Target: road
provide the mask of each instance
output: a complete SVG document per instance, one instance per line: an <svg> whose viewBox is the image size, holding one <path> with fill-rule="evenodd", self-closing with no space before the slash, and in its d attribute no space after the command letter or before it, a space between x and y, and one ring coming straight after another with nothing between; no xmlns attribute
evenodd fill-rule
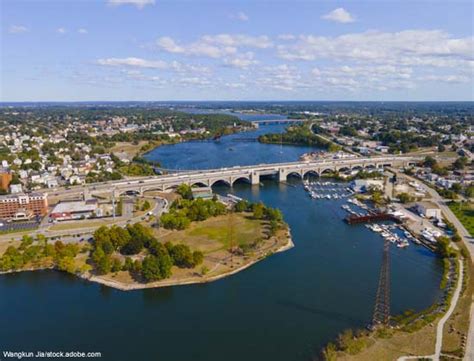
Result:
<svg viewBox="0 0 474 361"><path fill-rule="evenodd" d="M433 202L439 206L447 220L454 224L460 235L470 254L471 261L472 263L474 252L474 240L466 229L447 205L445 200L432 188L423 183L419 182L419 180L413 177L397 172L397 177L403 177L410 180L416 181L421 184L421 185L431 197ZM474 361L474 303L471 307L470 320L470 324L466 349L466 353L464 359L466 361Z"/></svg>
<svg viewBox="0 0 474 361"><path fill-rule="evenodd" d="M252 166L236 166L227 168L200 170L189 171L158 176L152 176L136 179L122 180L76 186L72 186L67 189L42 189L37 191L42 192L47 192L52 196L65 198L66 197L79 196L85 192L94 193L101 193L111 192L115 190L122 192L129 190L137 190L142 187L163 187L168 188L183 183L191 183L204 182L210 179L219 180L232 177L236 178L248 176L255 173L261 175L277 174L280 170L288 172L296 172L306 170L334 168L335 167L346 167L363 166L366 164L375 164L382 165L388 163L393 165L418 161L422 159L418 157L392 156L385 156L381 157L369 157L361 158L320 160L316 161L306 161L251 165Z"/></svg>
<svg viewBox="0 0 474 361"><path fill-rule="evenodd" d="M456 306L460 296L462 288L463 278L463 262L460 260L458 260L459 264L459 276L455 291L454 291L450 306L445 314L437 324L436 336L435 353L432 355L420 356L422 355L414 356L403 356L397 359L399 361L403 361L413 359L419 359L421 358L426 359L430 359L436 361L440 360L443 338L443 334L444 326L446 322L452 314Z"/></svg>
<svg viewBox="0 0 474 361"><path fill-rule="evenodd" d="M72 228L64 230L49 230L50 224L47 225L47 226L28 233L29 235L34 237L40 234L44 235L49 239L53 238L60 239L64 242L77 242L83 239L89 239L97 228L97 226L78 228ZM155 199L155 204L154 208L150 210L154 216L158 217L168 209L169 205L166 199L159 197ZM139 216L127 218L123 217L117 217L117 221L108 223L109 226L114 225L123 227L130 223L140 222L145 215L141 215ZM8 242L12 240L21 240L24 234L18 234L14 233L12 234L8 234L0 235L0 242ZM73 223L76 224L82 224L79 222L88 222L88 220L83 220ZM132 212L133 210L133 204L132 206Z"/></svg>

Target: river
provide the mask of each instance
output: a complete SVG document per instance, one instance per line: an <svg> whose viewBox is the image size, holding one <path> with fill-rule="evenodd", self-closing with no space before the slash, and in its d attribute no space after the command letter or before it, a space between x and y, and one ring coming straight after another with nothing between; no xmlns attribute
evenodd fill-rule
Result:
<svg viewBox="0 0 474 361"><path fill-rule="evenodd" d="M297 179L290 179L287 185L263 178L260 188L237 182L232 190L222 185L215 188L217 192L234 194L281 209L291 229L295 247L287 252L274 255L238 274L209 284L123 292L87 282L68 275L52 271L31 272L0 277L0 308L2 316L0 331L0 350L62 350L101 351L104 360L229 361L278 361L307 360L328 341L347 328L365 327L371 319L382 253L382 238L362 226L349 226L343 222L342 200L311 200ZM228 136L218 141L191 142L159 147L146 156L161 162L164 167L185 169L208 168L295 160L310 148L260 144L251 139L266 132L282 131L285 126L263 126L256 131ZM421 246L412 245L406 249L391 248L391 303L392 315L408 309L420 310L429 306L440 296L439 284L443 268L438 258ZM247 119L266 119L265 116L242 116Z"/></svg>

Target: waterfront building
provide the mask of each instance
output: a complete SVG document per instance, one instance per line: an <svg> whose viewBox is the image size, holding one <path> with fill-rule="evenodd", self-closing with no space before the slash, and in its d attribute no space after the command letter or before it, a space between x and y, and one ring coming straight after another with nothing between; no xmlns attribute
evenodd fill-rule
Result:
<svg viewBox="0 0 474 361"><path fill-rule="evenodd" d="M13 194L0 197L0 219L15 220L30 219L35 216L39 216L41 217L46 215L48 211L47 193L22 193L20 194Z"/></svg>
<svg viewBox="0 0 474 361"><path fill-rule="evenodd" d="M420 215L422 215L427 218L431 218L442 219L442 216L441 211L439 207L433 203L428 201L424 201L422 202L418 202L416 206L416 208Z"/></svg>

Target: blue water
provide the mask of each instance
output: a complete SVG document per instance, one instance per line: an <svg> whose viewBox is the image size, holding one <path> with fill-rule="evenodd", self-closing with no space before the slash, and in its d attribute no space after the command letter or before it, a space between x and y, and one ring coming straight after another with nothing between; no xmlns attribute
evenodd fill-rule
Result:
<svg viewBox="0 0 474 361"><path fill-rule="evenodd" d="M209 284L174 287L130 292L126 293L83 281L71 276L52 271L0 276L0 310L3 322L0 328L0 350L73 350L102 352L105 360L154 360L183 361L192 360L215 361L269 360L276 361L309 360L324 344L346 328L366 327L371 318L381 260L383 242L380 236L361 226L350 226L341 221L346 214L341 208L343 200L311 200L297 179L290 179L288 184L280 184L271 179L263 179L261 186L253 187L239 182L231 189L220 185L214 190L221 193L231 193L281 209L290 227L295 247L287 252L274 255L238 274ZM304 147L263 145L253 141L236 141L240 137L250 138L267 131L281 131L284 127L268 126L253 132L225 137L219 142L191 142L157 148L147 156L170 168L204 168L296 159L309 148ZM391 248L391 273L392 315L410 308L420 310L432 304L440 296L441 262L432 253L419 246L412 245L406 249Z"/></svg>

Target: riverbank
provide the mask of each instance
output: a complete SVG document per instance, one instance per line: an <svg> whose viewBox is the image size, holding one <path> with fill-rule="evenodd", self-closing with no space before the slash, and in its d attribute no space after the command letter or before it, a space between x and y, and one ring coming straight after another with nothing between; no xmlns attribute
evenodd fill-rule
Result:
<svg viewBox="0 0 474 361"><path fill-rule="evenodd" d="M119 254L115 254L113 260L122 263L119 268L113 268L103 275L98 275L95 270L90 244L83 242L77 246L68 245L75 248L73 254L69 253L62 256L53 252L60 252L64 247L61 243L47 244L48 248L33 240L17 242L16 246L12 244L1 253L9 254L6 260L0 259L0 265L12 264L17 261L15 268L6 270L1 274L48 269L54 269L66 271L83 279L112 287L121 290L131 290L211 282L240 272L274 253L282 252L294 246L288 226L282 223L279 229L270 234L270 224L267 220L254 219L250 213L245 212L212 217L202 222L192 222L190 226L184 230L168 230L161 228L148 228L158 242L162 244L180 244L193 250L201 252L203 259L198 270L195 265L190 268L173 266L167 278L156 281L146 282L140 274L123 267L123 261L127 258ZM137 254L131 258L135 262L141 262L146 255L146 254ZM232 229L233 239L229 239L229 225ZM32 259L29 254L34 255Z"/></svg>
<svg viewBox="0 0 474 361"><path fill-rule="evenodd" d="M242 263L236 260L237 268L228 267L223 270L216 270L220 265L224 269L224 265L216 264L215 268L205 275L194 272L194 275L190 277L183 277L179 276L175 279L172 278L160 281L147 283L130 282L115 280L114 275L106 276L98 276L94 275L89 272L83 273L75 273L74 275L82 279L92 282L100 284L123 291L127 291L154 288L207 283L219 280L231 276L240 272L263 260L273 253L279 253L284 252L294 247L290 232L288 231L286 243L281 245L274 249L265 249L266 254L247 261ZM29 267L21 269L4 271L0 271L0 275L4 275L25 272L32 272L46 270L53 270L62 271L52 264L47 266L35 267Z"/></svg>

